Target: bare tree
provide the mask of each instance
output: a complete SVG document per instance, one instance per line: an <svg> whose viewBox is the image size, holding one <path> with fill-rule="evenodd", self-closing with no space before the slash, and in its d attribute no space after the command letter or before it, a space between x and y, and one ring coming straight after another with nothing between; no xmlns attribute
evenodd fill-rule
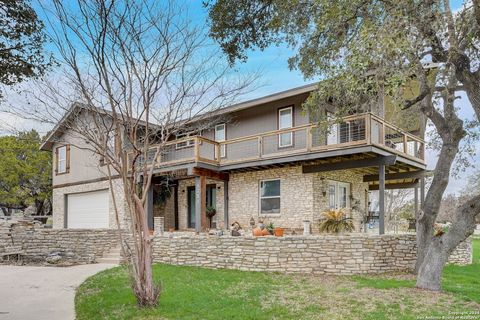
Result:
<svg viewBox="0 0 480 320"><path fill-rule="evenodd" d="M52 4L43 5L51 32L50 37L59 53L58 58L62 73L42 84L40 90L29 93L36 97L35 108L16 108L9 110L26 118L55 123L63 117L63 130L69 132L71 141L79 141L77 147L90 150L103 158L105 162L113 197L117 196L113 190L112 179L118 176L121 182L127 207L132 243L130 266L133 290L140 306L155 306L161 289L152 280L152 237L149 232L146 209L147 194L152 182L154 167L151 162L168 152L166 143L178 134L198 131L211 125L216 119L212 115L214 110L231 103L240 95L249 89L255 76L235 76L220 53L210 42L200 26L196 26L189 20L186 8L172 2L139 0L122 2L93 0L62 1L54 0ZM115 206L119 228L118 208Z"/></svg>
<svg viewBox="0 0 480 320"><path fill-rule="evenodd" d="M399 216L401 212L411 200L412 196L412 189L398 189L394 190L385 190L385 220L386 224L391 231L398 232L398 223L400 218Z"/></svg>

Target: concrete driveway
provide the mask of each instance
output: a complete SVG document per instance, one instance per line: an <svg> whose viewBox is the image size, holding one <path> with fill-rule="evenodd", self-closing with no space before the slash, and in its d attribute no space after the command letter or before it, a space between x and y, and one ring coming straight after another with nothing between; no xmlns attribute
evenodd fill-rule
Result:
<svg viewBox="0 0 480 320"><path fill-rule="evenodd" d="M75 288L90 276L108 268L116 266L112 264L91 264L68 267L46 267L24 266L0 266L0 320L21 320L26 319L47 320L64 320L75 319L74 300L75 292Z"/></svg>

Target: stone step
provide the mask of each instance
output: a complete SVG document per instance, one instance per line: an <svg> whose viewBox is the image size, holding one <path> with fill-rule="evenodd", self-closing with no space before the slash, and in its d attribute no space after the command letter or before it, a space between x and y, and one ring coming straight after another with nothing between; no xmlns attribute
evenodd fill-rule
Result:
<svg viewBox="0 0 480 320"><path fill-rule="evenodd" d="M98 263L109 264L120 264L122 262L121 259L117 258L100 258L96 260Z"/></svg>

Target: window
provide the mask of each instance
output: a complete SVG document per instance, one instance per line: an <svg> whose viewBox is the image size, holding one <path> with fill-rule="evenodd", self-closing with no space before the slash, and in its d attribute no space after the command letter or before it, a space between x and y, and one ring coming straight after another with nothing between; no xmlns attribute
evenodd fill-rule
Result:
<svg viewBox="0 0 480 320"><path fill-rule="evenodd" d="M220 142L222 142L226 140L226 126L224 123L215 126L215 141ZM225 144L221 144L220 147L220 157L222 157L222 158L226 156L226 146Z"/></svg>
<svg viewBox="0 0 480 320"><path fill-rule="evenodd" d="M69 169L69 160L70 146L68 145L64 145L66 146L61 146L56 148L56 174L61 174L68 173Z"/></svg>
<svg viewBox="0 0 480 320"><path fill-rule="evenodd" d="M278 114L278 120L279 130L291 128L293 127L293 107L289 107L285 108L279 109ZM292 146L293 144L293 132L289 132L285 133L279 134L279 147L285 147Z"/></svg>
<svg viewBox="0 0 480 320"><path fill-rule="evenodd" d="M194 139L189 139L191 140L185 140L176 144L176 149L179 149L186 148L194 146L195 142ZM176 137L177 140L180 139L186 138L190 135L188 134L178 134Z"/></svg>
<svg viewBox="0 0 480 320"><path fill-rule="evenodd" d="M280 213L280 180L264 180L260 182L260 214L276 214Z"/></svg>
<svg viewBox="0 0 480 320"><path fill-rule="evenodd" d="M335 210L335 209L348 208L350 207L350 184L342 182L334 181L329 181L328 186L328 202L329 208Z"/></svg>

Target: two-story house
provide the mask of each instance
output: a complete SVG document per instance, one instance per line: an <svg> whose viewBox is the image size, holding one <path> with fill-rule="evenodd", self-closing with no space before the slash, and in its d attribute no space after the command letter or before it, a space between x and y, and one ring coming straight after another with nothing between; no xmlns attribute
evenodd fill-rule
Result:
<svg viewBox="0 0 480 320"><path fill-rule="evenodd" d="M158 159L154 159L155 177L148 199L149 222L153 229L153 216L164 216L166 229L201 231L210 227L225 228L236 221L244 227L260 220L291 230L302 230L304 219L311 222L313 232L317 231L322 212L329 209L346 208L355 222L356 231L362 231L368 211L369 194L370 190L380 190L381 233L383 212L383 189L418 188L423 178L426 167L422 125L423 119L418 111L399 111L386 99L382 99L366 113L345 117L342 122L332 124L328 131L321 129L302 108L302 103L317 86L313 84L289 90L230 106L216 111L214 115L225 115L228 120L214 125L198 135L185 137L169 142ZM53 175L53 210L54 228L112 228L116 226L109 183L98 156L81 148L82 139L69 136L60 123L42 146L42 150L51 150L54 158ZM126 209L118 178L114 183L117 206L123 216ZM216 213L211 222L207 219L206 212L215 207ZM162 187L167 176L168 188Z"/></svg>

